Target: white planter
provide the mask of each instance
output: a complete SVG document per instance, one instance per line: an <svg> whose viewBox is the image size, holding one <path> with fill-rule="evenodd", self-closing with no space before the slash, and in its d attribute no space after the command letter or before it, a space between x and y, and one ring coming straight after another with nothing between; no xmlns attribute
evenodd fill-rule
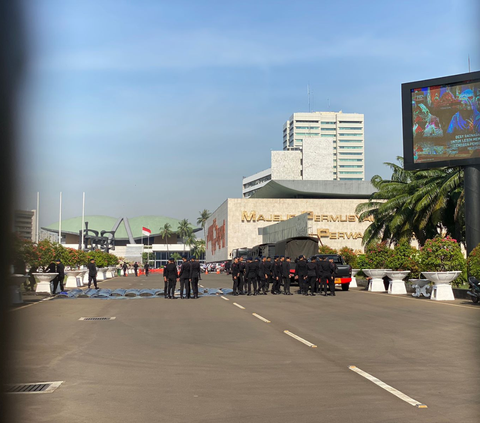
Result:
<svg viewBox="0 0 480 423"><path fill-rule="evenodd" d="M350 284L350 288L354 288L358 287L355 275L361 270L359 269L352 269L352 276Z"/></svg>
<svg viewBox="0 0 480 423"><path fill-rule="evenodd" d="M414 297L419 297L422 295L427 298L431 295L427 290L429 286L430 281L427 279L409 279L409 283L410 281L412 283L412 287L415 288L416 292L411 294Z"/></svg>
<svg viewBox="0 0 480 423"><path fill-rule="evenodd" d="M78 270L69 270L71 271L66 271L65 274L67 275L67 279L65 285L65 287L70 288L75 288L83 285L79 277L79 275L84 271Z"/></svg>
<svg viewBox="0 0 480 423"><path fill-rule="evenodd" d="M102 268L97 268L97 277L96 275L97 282L100 281L101 281L105 280L105 276L103 270L102 272Z"/></svg>
<svg viewBox="0 0 480 423"><path fill-rule="evenodd" d="M35 278L37 282L36 289L36 293L44 293L51 294L51 286L50 282L59 274L57 273L32 273Z"/></svg>
<svg viewBox="0 0 480 423"><path fill-rule="evenodd" d="M455 299L452 288L450 282L457 278L462 272L460 271L451 271L447 272L422 272L423 275L429 280L435 284L432 289L431 300L442 301L452 301Z"/></svg>
<svg viewBox="0 0 480 423"><path fill-rule="evenodd" d="M12 274L9 278L9 284L10 304L22 304L23 300L21 290L20 288L22 283L24 283L29 277L28 275Z"/></svg>
<svg viewBox="0 0 480 423"><path fill-rule="evenodd" d="M102 268L101 267L100 272L103 273L103 279L105 280L110 278L110 273L108 268Z"/></svg>
<svg viewBox="0 0 480 423"><path fill-rule="evenodd" d="M385 276L388 271L391 271L391 269L363 269L363 272L368 276L372 278L370 281L368 288L368 291L375 292L386 292L383 280L382 278Z"/></svg>
<svg viewBox="0 0 480 423"><path fill-rule="evenodd" d="M108 270L110 276L108 277L113 278L116 276L116 268L114 267L109 267Z"/></svg>
<svg viewBox="0 0 480 423"><path fill-rule="evenodd" d="M386 274L391 280L389 284L388 294L399 295L406 295L407 293L405 283L403 279L407 277L410 273L410 271L388 271Z"/></svg>
<svg viewBox="0 0 480 423"><path fill-rule="evenodd" d="M88 285L89 272L88 269L83 271L84 272L82 276L81 275L82 279L82 285L84 286Z"/></svg>

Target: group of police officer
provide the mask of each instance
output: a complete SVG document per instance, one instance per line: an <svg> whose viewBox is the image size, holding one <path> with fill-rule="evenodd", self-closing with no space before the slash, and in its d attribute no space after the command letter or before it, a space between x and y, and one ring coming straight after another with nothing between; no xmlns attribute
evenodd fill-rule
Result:
<svg viewBox="0 0 480 423"><path fill-rule="evenodd" d="M198 283L200 276L200 263L192 256L189 260L186 255L182 257L183 262L178 270L173 257L169 258L168 263L164 268L164 294L165 298L173 299L177 298L175 295L176 283L178 279L180 282L180 299L198 299Z"/></svg>
<svg viewBox="0 0 480 423"><path fill-rule="evenodd" d="M327 296L327 286L331 296L335 296L335 290L334 275L336 271L336 265L330 260L315 256L307 260L302 254L295 261L295 270L292 276L291 271L291 257L275 256L273 262L270 257L256 258L248 257L245 262L243 257L235 258L231 267L233 283L233 295L267 295L271 285L271 294L276 295L282 294L287 295L293 295L290 290L291 279L297 280L300 288L300 294L314 296L320 292ZM284 288L282 293L281 289L282 283Z"/></svg>

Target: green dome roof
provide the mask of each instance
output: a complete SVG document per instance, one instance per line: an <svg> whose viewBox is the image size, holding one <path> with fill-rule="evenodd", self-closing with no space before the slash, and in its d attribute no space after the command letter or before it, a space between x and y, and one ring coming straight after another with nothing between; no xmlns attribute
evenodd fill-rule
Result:
<svg viewBox="0 0 480 423"><path fill-rule="evenodd" d="M149 228L152 232L151 236L158 236L165 223L170 223L172 231L176 231L181 220L162 216L141 216L132 218L124 218L120 224L115 234L115 239L124 239L128 240L128 236L124 221L127 219L134 238L142 238L142 227ZM107 216L92 215L90 216L85 216L85 222L88 222L88 228L92 230L100 231L104 230L111 231L119 220L118 218ZM62 220L62 233L78 234L82 227L82 217L76 217L70 219ZM58 232L58 222L55 223L42 229L54 232ZM195 232L201 229L191 225Z"/></svg>

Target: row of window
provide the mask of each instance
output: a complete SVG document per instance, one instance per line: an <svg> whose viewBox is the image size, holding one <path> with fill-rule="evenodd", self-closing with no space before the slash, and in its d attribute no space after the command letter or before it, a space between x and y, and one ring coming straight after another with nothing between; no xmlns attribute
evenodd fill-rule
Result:
<svg viewBox="0 0 480 423"><path fill-rule="evenodd" d="M364 147L362 146L339 146L340 149L361 149Z"/></svg>
<svg viewBox="0 0 480 423"><path fill-rule="evenodd" d="M361 137L363 136L363 134L351 133L339 133L340 136L344 136Z"/></svg>
<svg viewBox="0 0 480 423"><path fill-rule="evenodd" d="M341 165L338 167L343 168L363 168L363 166L361 165Z"/></svg>
<svg viewBox="0 0 480 423"><path fill-rule="evenodd" d="M259 184L267 182L271 180L271 175L268 175L264 177L253 181L245 184L243 185L244 189L246 189L253 186L259 185Z"/></svg>
<svg viewBox="0 0 480 423"><path fill-rule="evenodd" d="M363 172L361 171L340 171L339 174L349 175L350 174L363 174Z"/></svg>
<svg viewBox="0 0 480 423"><path fill-rule="evenodd" d="M347 158L345 159L339 159L339 161L344 162L361 162L364 160L362 159ZM342 152L341 154L343 154Z"/></svg>

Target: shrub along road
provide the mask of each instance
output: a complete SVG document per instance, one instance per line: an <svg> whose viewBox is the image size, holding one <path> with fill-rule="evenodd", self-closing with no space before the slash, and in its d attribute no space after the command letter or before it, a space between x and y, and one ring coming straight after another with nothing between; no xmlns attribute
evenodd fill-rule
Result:
<svg viewBox="0 0 480 423"><path fill-rule="evenodd" d="M146 421L193 422L379 422L478 422L478 373L480 308L463 301L444 303L378 294L353 289L348 292L337 291L337 297L272 296L207 297L196 300L168 300L161 298L122 300L79 299L55 299L12 311L10 315L18 335L11 346L13 382L65 381L52 394L10 395L20 421L43 422L121 422ZM163 288L163 281L156 275L148 277L120 277L100 283L104 288ZM207 287L231 287L231 279L224 275L205 275L200 283ZM353 365L397 390L385 389L352 370ZM80 317L116 317L109 321L80 321ZM414 399L429 408L419 408L410 404Z"/></svg>

